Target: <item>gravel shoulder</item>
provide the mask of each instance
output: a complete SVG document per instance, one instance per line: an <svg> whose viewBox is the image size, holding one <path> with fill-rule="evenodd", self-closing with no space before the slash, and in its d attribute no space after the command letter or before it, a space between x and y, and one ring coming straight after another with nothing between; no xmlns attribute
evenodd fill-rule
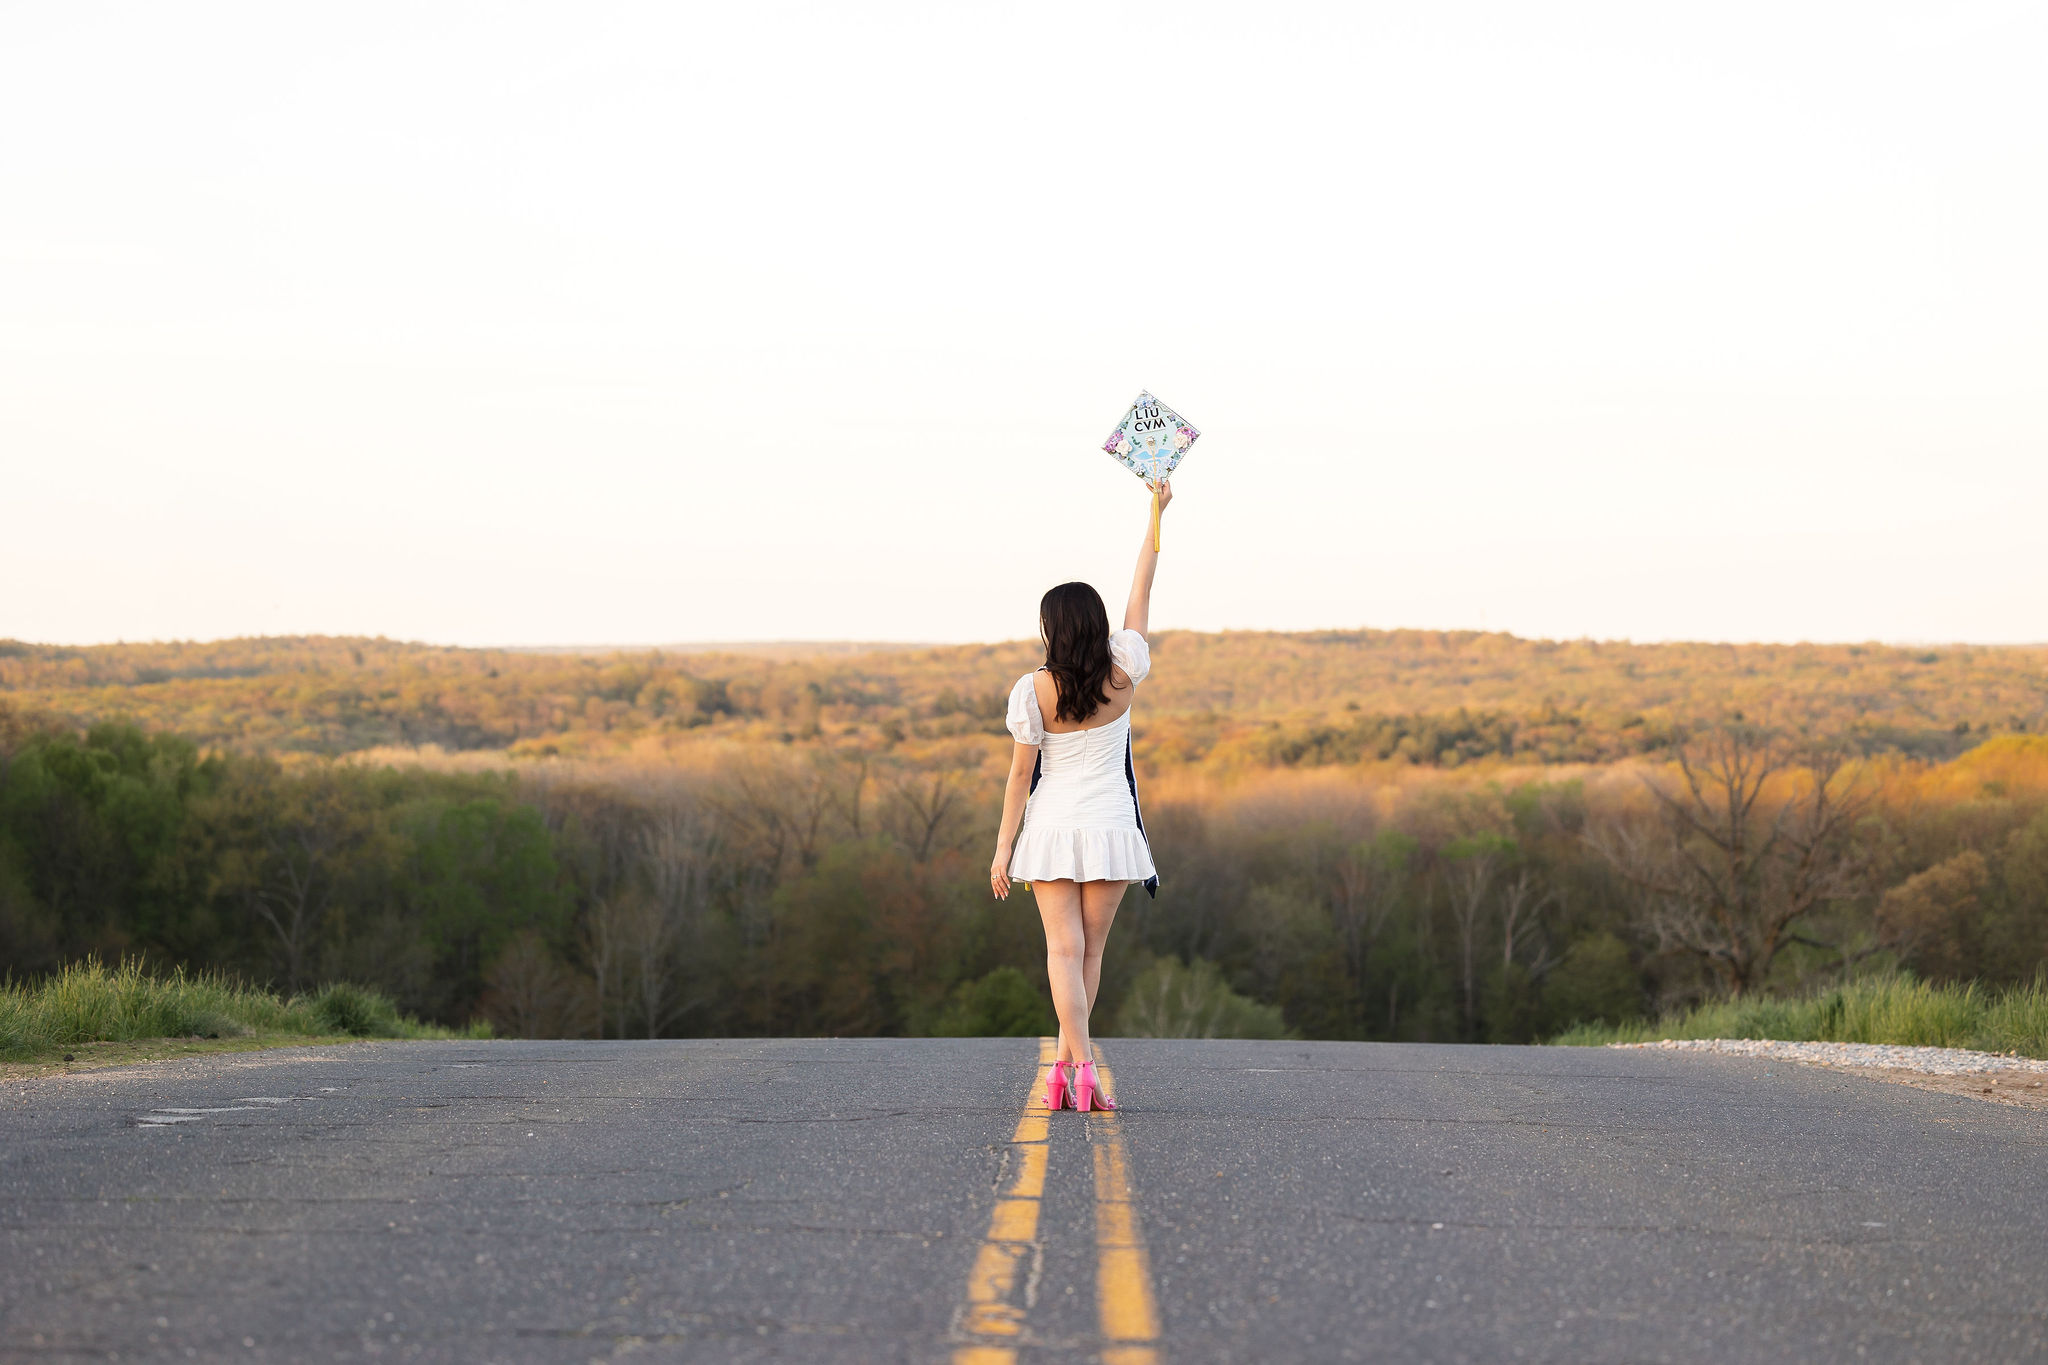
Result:
<svg viewBox="0 0 2048 1365"><path fill-rule="evenodd" d="M1705 1052L1786 1062L1838 1071L1923 1090L2027 1108L2048 1109L2048 1060L1960 1049L1895 1045L1739 1039L1692 1039L1609 1045L1618 1050L1647 1050L1659 1052Z"/></svg>
<svg viewBox="0 0 2048 1365"><path fill-rule="evenodd" d="M1976 1074L1936 1075L1902 1068L1834 1066L1828 1068L1887 1082L1939 1093L1968 1097L1993 1103L2048 1110L2048 1079L2024 1079Z"/></svg>

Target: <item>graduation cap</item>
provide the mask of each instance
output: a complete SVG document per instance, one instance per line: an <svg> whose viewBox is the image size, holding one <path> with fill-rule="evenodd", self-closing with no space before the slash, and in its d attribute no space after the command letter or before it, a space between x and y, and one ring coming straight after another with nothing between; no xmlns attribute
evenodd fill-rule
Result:
<svg viewBox="0 0 2048 1365"><path fill-rule="evenodd" d="M1153 536L1155 553L1159 548L1159 507L1156 486L1171 473L1201 434L1198 429L1147 391L1137 397L1117 427L1103 444L1103 450L1144 480L1153 491Z"/></svg>

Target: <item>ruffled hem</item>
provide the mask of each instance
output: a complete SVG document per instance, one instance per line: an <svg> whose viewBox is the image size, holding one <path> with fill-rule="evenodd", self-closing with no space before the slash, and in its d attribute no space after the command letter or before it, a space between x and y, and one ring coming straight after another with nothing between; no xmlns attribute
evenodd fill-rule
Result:
<svg viewBox="0 0 2048 1365"><path fill-rule="evenodd" d="M1019 881L1073 880L1078 881L1145 881L1157 873L1144 835L1136 829L1096 828L1070 829L1034 829L1028 827L1019 833L1008 874Z"/></svg>

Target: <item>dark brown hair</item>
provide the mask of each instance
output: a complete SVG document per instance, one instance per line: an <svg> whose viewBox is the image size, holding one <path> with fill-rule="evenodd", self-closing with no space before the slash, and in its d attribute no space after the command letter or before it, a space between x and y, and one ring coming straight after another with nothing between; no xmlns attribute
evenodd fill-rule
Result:
<svg viewBox="0 0 2048 1365"><path fill-rule="evenodd" d="M1097 591L1087 583L1069 582L1050 589L1040 601L1041 634L1046 654L1045 667L1055 682L1057 694L1056 720L1085 723L1099 707L1109 704L1107 689L1112 667L1108 644L1109 627L1105 607Z"/></svg>

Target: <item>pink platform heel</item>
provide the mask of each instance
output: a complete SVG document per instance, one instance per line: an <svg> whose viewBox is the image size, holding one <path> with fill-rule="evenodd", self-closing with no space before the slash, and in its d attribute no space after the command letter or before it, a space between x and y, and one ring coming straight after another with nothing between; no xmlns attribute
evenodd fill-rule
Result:
<svg viewBox="0 0 2048 1365"><path fill-rule="evenodd" d="M1057 1111L1068 1106L1071 1084L1067 1076L1067 1063L1056 1062L1050 1067L1046 1080L1045 1103L1048 1111Z"/></svg>
<svg viewBox="0 0 2048 1365"><path fill-rule="evenodd" d="M1107 1112L1114 1112L1118 1107L1108 1094L1100 1088L1092 1060L1079 1064L1074 1084L1076 1110L1087 1113L1092 1109Z"/></svg>

